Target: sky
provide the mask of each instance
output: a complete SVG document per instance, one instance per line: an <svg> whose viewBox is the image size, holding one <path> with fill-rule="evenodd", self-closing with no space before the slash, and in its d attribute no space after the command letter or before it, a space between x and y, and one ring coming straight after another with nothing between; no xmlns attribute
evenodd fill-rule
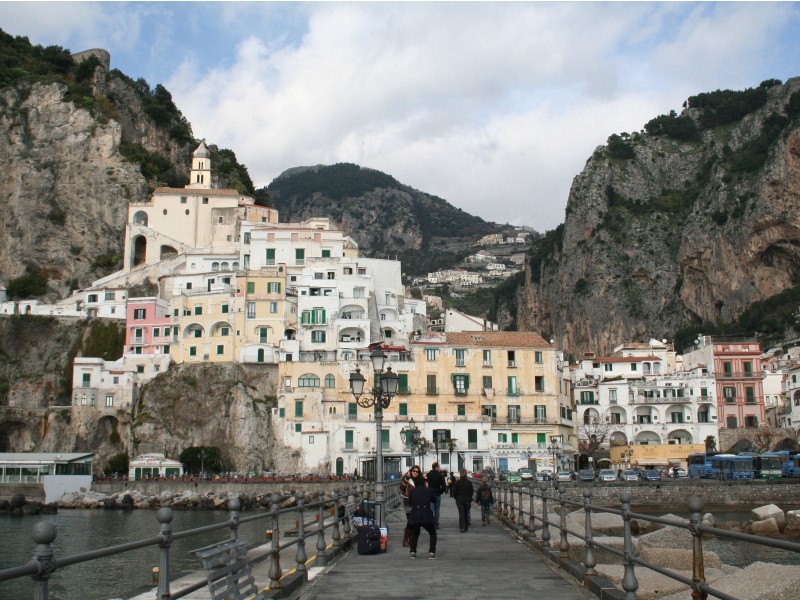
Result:
<svg viewBox="0 0 800 600"><path fill-rule="evenodd" d="M408 186L442 198L469 213L494 222L529 226L543 233L562 224L571 184L595 149L612 134L639 130L653 117L677 110L690 95L721 89L746 89L768 79L800 76L800 2L609 2L0 2L0 28L9 34L27 36L33 44L58 45L75 52L100 47L111 53L111 65L131 77L166 86L197 138L234 151L260 189L289 167L347 162L379 170Z"/></svg>

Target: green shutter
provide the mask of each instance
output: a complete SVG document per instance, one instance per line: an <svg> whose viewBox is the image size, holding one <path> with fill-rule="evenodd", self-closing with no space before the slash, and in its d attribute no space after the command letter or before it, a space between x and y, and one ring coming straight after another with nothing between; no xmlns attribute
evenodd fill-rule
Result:
<svg viewBox="0 0 800 600"><path fill-rule="evenodd" d="M402 393L408 391L408 373L398 373L398 391Z"/></svg>
<svg viewBox="0 0 800 600"><path fill-rule="evenodd" d="M544 433L537 433L537 443L540 444L546 444L546 434Z"/></svg>
<svg viewBox="0 0 800 600"><path fill-rule="evenodd" d="M390 433L388 429L382 429L381 432L381 445L383 449L385 449L389 448L389 442L390 440L389 435Z"/></svg>
<svg viewBox="0 0 800 600"><path fill-rule="evenodd" d="M399 415L402 416L407 416L408 414L408 408L407 403L399 403Z"/></svg>
<svg viewBox="0 0 800 600"><path fill-rule="evenodd" d="M345 433L345 443L352 446L354 434L353 430L346 430Z"/></svg>
<svg viewBox="0 0 800 600"><path fill-rule="evenodd" d="M295 404L295 416L298 417L302 417L303 415L303 402L301 401L296 401Z"/></svg>

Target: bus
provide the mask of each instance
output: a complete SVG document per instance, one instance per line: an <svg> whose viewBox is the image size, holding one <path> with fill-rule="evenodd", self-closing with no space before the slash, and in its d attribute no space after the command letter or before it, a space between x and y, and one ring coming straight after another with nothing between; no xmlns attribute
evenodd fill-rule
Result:
<svg viewBox="0 0 800 600"><path fill-rule="evenodd" d="M781 471L782 477L794 477L796 473L795 469L794 458L798 453L796 450L781 450L779 451L772 451L770 454L778 457L781 462Z"/></svg>
<svg viewBox="0 0 800 600"><path fill-rule="evenodd" d="M794 478L800 478L800 454L796 454L791 458L793 470L792 468Z"/></svg>
<svg viewBox="0 0 800 600"><path fill-rule="evenodd" d="M713 452L709 452L707 453L697 453L689 454L687 460L688 465L687 469L690 478L709 478L711 475L711 458L719 453Z"/></svg>
<svg viewBox="0 0 800 600"><path fill-rule="evenodd" d="M717 454L711 458L711 478L722 480L735 480L754 479L753 456L741 456L726 454Z"/></svg>
<svg viewBox="0 0 800 600"><path fill-rule="evenodd" d="M766 452L761 454L755 454L749 455L753 460L754 477L760 479L780 479L782 476L782 465L780 457L771 452Z"/></svg>

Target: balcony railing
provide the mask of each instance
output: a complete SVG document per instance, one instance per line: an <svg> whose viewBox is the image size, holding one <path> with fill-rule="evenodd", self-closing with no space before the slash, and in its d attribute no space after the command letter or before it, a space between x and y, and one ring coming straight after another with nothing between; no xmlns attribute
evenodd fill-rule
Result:
<svg viewBox="0 0 800 600"><path fill-rule="evenodd" d="M632 404L642 405L645 404L669 404L680 403L687 404L692 402L692 399L687 397L646 397L638 396L630 400Z"/></svg>
<svg viewBox="0 0 800 600"><path fill-rule="evenodd" d="M438 388L434 387L427 387L426 390L426 395L437 395L440 393L439 392Z"/></svg>

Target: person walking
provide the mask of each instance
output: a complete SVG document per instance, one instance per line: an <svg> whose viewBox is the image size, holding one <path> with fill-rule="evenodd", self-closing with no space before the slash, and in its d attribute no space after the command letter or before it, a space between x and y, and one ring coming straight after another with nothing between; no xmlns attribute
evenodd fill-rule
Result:
<svg viewBox="0 0 800 600"><path fill-rule="evenodd" d="M459 516L459 528L462 533L468 530L470 522L470 516L469 514L473 496L473 486L467 476L467 470L462 468L459 472L460 478L453 484L453 493Z"/></svg>
<svg viewBox="0 0 800 600"><path fill-rule="evenodd" d="M487 481L483 480L477 490L475 498L475 502L481 507L481 511L482 523L484 526L490 523L491 506L494 504L494 500L493 493Z"/></svg>
<svg viewBox="0 0 800 600"><path fill-rule="evenodd" d="M404 508L407 518L407 524L404 530L403 547L410 547L410 541L412 533L412 529L408 520L412 507L410 497L410 493L417 487L424 487L424 480L419 466L414 465L404 474L400 481L399 487L401 495L403 499Z"/></svg>
<svg viewBox="0 0 800 600"><path fill-rule="evenodd" d="M432 509L433 499L435 495L434 491L424 483L413 488L409 494L412 509L407 519L412 531L410 541L410 559L416 559L418 542L421 528L425 528L430 538L428 559L436 559L437 534L434 522L434 514Z"/></svg>
<svg viewBox="0 0 800 600"><path fill-rule="evenodd" d="M438 462L434 462L431 469L427 475L427 480L429 488L434 492L434 500L432 505L434 516L434 522L436 530L440 528L440 518L441 496L446 490L446 483L444 475L441 472L440 465Z"/></svg>

